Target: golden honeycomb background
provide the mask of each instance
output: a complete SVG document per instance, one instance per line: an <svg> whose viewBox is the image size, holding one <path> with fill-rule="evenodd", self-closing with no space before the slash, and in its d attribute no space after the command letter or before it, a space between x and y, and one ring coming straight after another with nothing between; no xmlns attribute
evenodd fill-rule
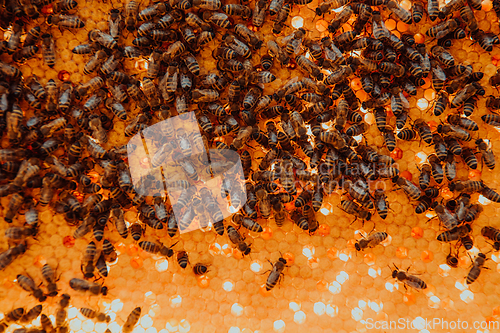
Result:
<svg viewBox="0 0 500 333"><path fill-rule="evenodd" d="M82 276L80 263L83 251L91 239L90 234L72 244L65 243L65 237L73 234L75 227L68 226L63 217L50 209L40 210L40 232L36 239L28 239L28 251L0 273L0 315L17 307L29 309L37 304L36 300L14 282L17 274L28 272L38 284L41 280L40 268L45 262L58 269L60 292L72 295L67 321L70 332L104 332L107 328L117 333L134 307L142 306L142 315L134 333L179 332L242 332L383 332L391 330L367 330L366 320L397 320L401 318L419 321L426 318L444 318L451 320L496 322L500 320L500 252L487 253L487 267L476 282L466 287L464 279L470 266L470 258L461 250L459 268L450 269L445 263L451 245L438 242L435 238L441 229L431 213L415 215L414 206L402 191L395 191L390 182L386 181L390 213L385 221L376 214L365 224L340 210L341 191L326 197L317 218L321 226L319 231L311 236L289 221L280 229L273 221L257 221L267 228L262 234L247 233L252 245L252 255L242 258L225 235L221 237L210 231L199 230L169 238L166 231L148 229L142 240L162 240L167 246L179 241L174 250L187 250L191 263L201 262L209 265L209 273L197 278L190 269L182 270L173 258L167 259L144 253L130 237L124 241L109 223L106 235L120 252L117 262L111 265L105 284L109 289L108 296L89 296L69 289L69 279ZM71 48L87 41L87 32L95 28L107 31L107 14L113 8L122 9L123 3L115 1L78 0L77 14L86 24L84 28L72 31L49 28L43 23L43 15L36 21L52 33L56 44L57 62L52 70L43 64L40 52L20 67L24 77L36 74L43 85L50 79L58 80L58 72L69 71L73 83L87 82L92 76L82 74L88 56L73 54ZM454 40L451 52L458 63L471 64L474 70L486 74L480 82L485 88L487 96L499 93L487 83L496 71L500 53L496 45L489 54L470 39ZM326 26L336 13L315 17L313 10L319 5L316 0L305 6L294 5L282 38L301 26L307 29L309 39L327 36ZM500 227L498 219L499 206L474 194L471 201L484 203L484 211L473 224L474 246L471 255L490 251L491 247L479 233L484 225ZM397 162L401 171L407 170L412 173L414 183L418 178L418 166L433 149L417 141L397 141L403 155ZM411 98L410 119L424 118L440 123L431 111L435 92L428 82ZM389 265L393 263L419 275L429 286L423 291L407 290L392 278ZM500 156L499 132L481 121L480 116L490 112L485 107L485 98L480 98L472 119L480 124L480 130L472 136L490 139L495 156ZM280 252L290 261L281 284L268 293L263 287L271 263L279 258ZM390 239L382 245L357 253L353 245L363 232L374 230L388 232ZM423 33L432 25L425 13L423 21L416 25L407 25L387 16L384 11L385 25L395 33ZM498 19L486 0L481 11L474 11L480 29L498 34L500 30ZM294 76L302 76L300 71L281 67L275 63L271 71L278 79L267 85L264 94L272 93ZM111 323L98 323L84 317L77 311L82 307L98 308L112 317ZM126 123L116 120L105 148L126 144L128 140L122 134ZM202 75L215 68L210 49L220 42L220 35L201 54ZM367 142L377 147L379 152L389 154L376 127L372 125L365 135ZM499 168L491 171L484 167L479 177L492 188L500 191ZM144 60L125 60L123 66L127 72L145 72ZM9 226L3 218L10 197L0 198L0 235ZM59 296L43 302L43 312L53 319ZM462 180L474 177L460 160L457 178ZM266 39L272 38L272 24L267 23L257 33ZM360 89L359 78L350 82L362 101L367 97ZM129 223L138 218L134 208L124 215ZM365 121L374 125L373 114L365 113ZM126 44L131 45L132 35L125 31ZM12 225L21 225L24 219L20 214ZM412 2L405 0L400 4L409 10ZM493 329L470 330L474 332L499 332ZM1 241L0 250L7 250L7 243ZM4 30L0 37L7 38L10 32ZM150 1L141 1L142 10ZM9 146L5 137L1 148ZM9 332L21 326L12 324ZM252 57L255 65L260 57ZM254 158L263 154L255 151ZM263 56L266 47L258 52Z"/></svg>

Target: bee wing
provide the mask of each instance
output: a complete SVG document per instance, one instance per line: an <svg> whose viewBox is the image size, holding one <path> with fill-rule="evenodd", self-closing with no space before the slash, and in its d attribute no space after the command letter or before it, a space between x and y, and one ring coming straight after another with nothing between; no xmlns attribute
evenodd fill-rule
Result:
<svg viewBox="0 0 500 333"><path fill-rule="evenodd" d="M409 109L410 108L410 104L409 102L400 90L399 95L399 96L403 104L403 106L405 109Z"/></svg>
<svg viewBox="0 0 500 333"><path fill-rule="evenodd" d="M426 289L422 287L425 286L426 286L424 281L414 276L410 275L408 275L406 280L403 282L409 286L415 289Z"/></svg>
<svg viewBox="0 0 500 333"><path fill-rule="evenodd" d="M290 41L295 38L295 34L293 33L289 35L284 37L280 40L281 45L285 45Z"/></svg>

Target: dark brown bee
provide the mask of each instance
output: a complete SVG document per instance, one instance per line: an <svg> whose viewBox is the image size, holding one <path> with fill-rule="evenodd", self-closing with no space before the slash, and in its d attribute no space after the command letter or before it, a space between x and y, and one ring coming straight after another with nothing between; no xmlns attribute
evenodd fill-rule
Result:
<svg viewBox="0 0 500 333"><path fill-rule="evenodd" d="M75 29L82 28L86 25L85 24L79 17L70 15L58 14L60 15L49 15L47 18L47 24L52 25L56 25L61 29L65 28L66 29Z"/></svg>
<svg viewBox="0 0 500 333"><path fill-rule="evenodd" d="M215 34L213 32L209 31L203 31L197 35L197 38L196 43L197 47L201 47L207 44L215 38Z"/></svg>
<svg viewBox="0 0 500 333"><path fill-rule="evenodd" d="M46 299L46 297L41 289L37 287L33 279L32 278L22 274L18 274L16 278L19 285L20 287L29 292L40 302L44 302Z"/></svg>
<svg viewBox="0 0 500 333"><path fill-rule="evenodd" d="M395 0L390 0L385 3L385 4L388 9L400 20L407 24L411 24L412 22L412 14L408 11L400 6Z"/></svg>
<svg viewBox="0 0 500 333"><path fill-rule="evenodd" d="M54 67L56 61L55 48L54 39L53 41L52 35L46 33L41 36L42 40L42 45L41 43L42 50L42 54L44 61L44 63L48 66L52 68Z"/></svg>
<svg viewBox="0 0 500 333"><path fill-rule="evenodd" d="M147 241L142 241L140 242L139 243L139 247L145 251L154 254L158 254L163 256L170 257L174 254L172 247L177 243L173 244L170 248L160 243L156 243Z"/></svg>
<svg viewBox="0 0 500 333"><path fill-rule="evenodd" d="M434 209L440 221L446 229L451 230L458 226L459 222L456 216L451 213L450 212L446 207L440 204L438 204Z"/></svg>
<svg viewBox="0 0 500 333"><path fill-rule="evenodd" d="M448 20L434 26L429 29L425 34L430 37L433 37L437 39L440 39L454 31L459 25L459 21L454 19L450 20Z"/></svg>
<svg viewBox="0 0 500 333"><path fill-rule="evenodd" d="M165 14L167 10L166 4L158 2L160 3L155 3L152 5L144 9L140 12L139 13L137 17L140 21L149 21L156 17L161 16Z"/></svg>
<svg viewBox="0 0 500 333"><path fill-rule="evenodd" d="M386 239L387 239L388 235L386 232L376 232L374 233L367 236L369 237L363 237L362 239L355 243L355 247L358 252L367 248L372 248L376 246L382 242Z"/></svg>
<svg viewBox="0 0 500 333"><path fill-rule="evenodd" d="M252 15L252 10L248 7L246 5L238 4L228 4L221 7L221 10L228 15L235 16L240 16L244 19L249 19Z"/></svg>
<svg viewBox="0 0 500 333"><path fill-rule="evenodd" d="M450 114L447 119L450 124L456 125L461 127L467 130L474 131L480 130L479 129L479 127L477 123L470 119L465 117L461 117L460 115L456 114Z"/></svg>
<svg viewBox="0 0 500 333"><path fill-rule="evenodd" d="M97 256L97 248L94 242L92 240L88 245L83 255L81 268L85 278L88 279L94 277L94 273L93 273L95 268L94 263Z"/></svg>
<svg viewBox="0 0 500 333"><path fill-rule="evenodd" d="M91 319L95 319L99 322L105 322L109 323L111 319L112 318L108 315L107 315L104 313L93 310L89 308L81 308L80 311L81 314L86 317Z"/></svg>
<svg viewBox="0 0 500 333"><path fill-rule="evenodd" d="M460 106L467 100L476 94L480 94L478 95L484 94L484 90L480 84L476 82L472 82L466 86L456 94L451 103L452 108L456 108Z"/></svg>
<svg viewBox="0 0 500 333"><path fill-rule="evenodd" d="M181 251L177 253L177 261L180 267L184 269L186 268L189 262L188 256L186 251Z"/></svg>
<svg viewBox="0 0 500 333"><path fill-rule="evenodd" d="M42 310L42 305L40 304L38 305L37 305L24 314L24 315L20 320L20 322L24 322L24 323L33 321L34 320L41 314Z"/></svg>
<svg viewBox="0 0 500 333"><path fill-rule="evenodd" d="M481 194L487 198L487 199L492 201L495 202L500 202L500 194L495 191L487 186L483 184L484 189L482 190Z"/></svg>
<svg viewBox="0 0 500 333"><path fill-rule="evenodd" d="M24 308L20 307L20 308L13 309L12 311L8 312L5 314L5 318L7 322L16 322L22 318L24 316L25 312Z"/></svg>
<svg viewBox="0 0 500 333"><path fill-rule="evenodd" d="M23 31L23 26L22 21L15 21L13 25L12 26L12 33L9 38L6 45L7 53L11 54L15 52L19 47L21 43L21 35Z"/></svg>
<svg viewBox="0 0 500 333"><path fill-rule="evenodd" d="M400 177L398 177L396 181L395 180L396 184L400 186L408 196L410 198L414 200L419 200L422 195L422 193L420 189L414 184L410 181L404 178Z"/></svg>
<svg viewBox="0 0 500 333"><path fill-rule="evenodd" d="M108 49L115 49L118 45L116 40L112 36L97 29L92 29L94 30L89 31L88 36L91 41L96 42L100 44L104 47Z"/></svg>
<svg viewBox="0 0 500 333"><path fill-rule="evenodd" d="M108 290L107 286L102 286L96 283L90 282L82 279L74 278L70 280L70 287L75 290L77 291L81 291L83 292L88 291L92 294L97 295L101 294L106 297Z"/></svg>
<svg viewBox="0 0 500 333"><path fill-rule="evenodd" d="M343 25L349 20L353 13L353 9L350 5L346 5L338 15L336 15L334 19L330 21L330 23L328 27L329 32L334 33ZM316 9L316 14L318 15L318 9ZM319 12L323 12L322 10Z"/></svg>
<svg viewBox="0 0 500 333"><path fill-rule="evenodd" d="M106 278L108 275L109 269L106 263L105 257L103 252L101 252L96 262L95 267L96 268L98 273L101 278Z"/></svg>
<svg viewBox="0 0 500 333"><path fill-rule="evenodd" d="M132 332L134 328L137 324L140 318L141 312L141 307L137 307L133 309L133 311L128 315L127 319L122 328L122 332L124 333L128 333Z"/></svg>
<svg viewBox="0 0 500 333"><path fill-rule="evenodd" d="M482 156L482 160L485 165L492 171L495 167L496 162L495 157L492 150L488 145L483 139L476 139L475 143L478 149Z"/></svg>
<svg viewBox="0 0 500 333"><path fill-rule="evenodd" d="M472 230L470 226L467 224L463 224L465 225L455 227L455 228L445 231L441 233L437 236L437 240L441 242L450 242L459 240L464 237L468 235L471 231Z"/></svg>
<svg viewBox="0 0 500 333"><path fill-rule="evenodd" d="M47 296L53 297L57 295L58 293L58 288L57 288L55 272L54 271L49 264L45 264L42 268L42 275L46 282L47 282L47 286L48 292Z"/></svg>
<svg viewBox="0 0 500 333"><path fill-rule="evenodd" d="M274 288L279 283L283 276L283 271L287 266L287 262L285 258L280 257L278 261L273 264L270 265L272 265L272 269L266 281L266 290L270 290Z"/></svg>
<svg viewBox="0 0 500 333"><path fill-rule="evenodd" d="M35 230L30 228L16 227L10 227L5 230L5 237L12 241L16 241L14 242L20 241L27 237L34 235Z"/></svg>
<svg viewBox="0 0 500 333"><path fill-rule="evenodd" d="M422 140L428 144L433 144L433 136L431 130L429 126L425 120L420 118L421 119L417 119L414 123L414 125L418 132Z"/></svg>
<svg viewBox="0 0 500 333"><path fill-rule="evenodd" d="M486 101L486 107L492 110L495 110L500 109L500 99L497 98L493 96L489 96ZM494 119L495 118L491 115L486 115L482 117L486 117L488 116L487 120L491 122L489 123L492 124L496 122L490 119Z"/></svg>
<svg viewBox="0 0 500 333"><path fill-rule="evenodd" d="M102 253L106 262L112 262L116 261L118 254L117 256L116 250L109 240L108 239L104 239L102 247L103 250Z"/></svg>
<svg viewBox="0 0 500 333"><path fill-rule="evenodd" d="M411 7L412 13L412 18L414 23L418 23L422 20L424 12L424 5L419 1L412 3L412 9Z"/></svg>
<svg viewBox="0 0 500 333"><path fill-rule="evenodd" d="M35 26L28 31L25 39L23 45L25 47L35 45L38 41L41 35L41 30L40 26Z"/></svg>
<svg viewBox="0 0 500 333"><path fill-rule="evenodd" d="M14 62L21 62L21 63L31 58L38 52L39 48L34 45L30 45L32 46L25 46L18 51L13 54L12 58Z"/></svg>
<svg viewBox="0 0 500 333"><path fill-rule="evenodd" d="M258 0L260 1L256 2L252 17L252 24L257 27L261 27L264 22L267 8L268 6L268 2L264 0Z"/></svg>
<svg viewBox="0 0 500 333"><path fill-rule="evenodd" d="M263 229L261 225L255 221L250 218L243 216L239 214L235 214L232 219L235 223L242 226L251 231L259 233L263 231Z"/></svg>
<svg viewBox="0 0 500 333"><path fill-rule="evenodd" d="M436 154L432 154L428 156L428 160L431 166L431 167L432 172L431 172L433 179L437 182L435 183L441 184L444 178L444 173L443 168L439 159Z"/></svg>
<svg viewBox="0 0 500 333"><path fill-rule="evenodd" d="M467 166L471 169L477 169L478 163L478 161L475 155L473 150L469 148L464 147L463 149L462 147L462 154L461 154Z"/></svg>
<svg viewBox="0 0 500 333"><path fill-rule="evenodd" d="M354 216L358 219L369 221L371 218L372 214L362 206L353 201L349 200L342 200L341 202L341 206L340 208L347 213Z"/></svg>
<svg viewBox="0 0 500 333"><path fill-rule="evenodd" d="M471 139L471 135L467 131L460 127L454 125L450 125L446 124L444 125L438 125L438 133L446 135L449 138L465 141L470 141Z"/></svg>
<svg viewBox="0 0 500 333"><path fill-rule="evenodd" d="M482 228L481 231L482 236L491 240L496 244L500 242L500 231L497 229L493 227L489 226L486 226Z"/></svg>
<svg viewBox="0 0 500 333"><path fill-rule="evenodd" d="M404 283L405 289L409 286L417 290L424 289L428 288L427 287L426 283L418 277L408 274L408 270L409 268L405 271L401 270L395 265L393 264L396 269L392 271L392 277L397 279L399 281Z"/></svg>
<svg viewBox="0 0 500 333"><path fill-rule="evenodd" d="M478 255L474 260L472 264L472 266L467 275L466 280L466 284L471 284L475 281L476 281L480 274L482 269L487 267L483 267L485 262L488 260L485 255L486 254L480 253L478 253Z"/></svg>
<svg viewBox="0 0 500 333"><path fill-rule="evenodd" d="M59 0L53 4L53 12L57 14L61 12L66 12L71 10L77 7L78 3L76 1L72 0Z"/></svg>
<svg viewBox="0 0 500 333"><path fill-rule="evenodd" d="M8 77L10 77L14 79L20 78L22 74L20 70L16 67L0 61L0 73Z"/></svg>
<svg viewBox="0 0 500 333"><path fill-rule="evenodd" d="M238 230L231 226L227 226L227 233L229 238L232 243L236 245L238 249L242 252L243 255L247 255L249 254L251 250L250 246L246 243L244 238L238 231Z"/></svg>
<svg viewBox="0 0 500 333"><path fill-rule="evenodd" d="M208 270L208 267L205 265L201 263L198 263L193 266L193 271L195 275L201 275L205 274Z"/></svg>
<svg viewBox="0 0 500 333"><path fill-rule="evenodd" d="M125 7L125 24L129 32L131 32L136 29L135 28L137 22L137 18L139 9L139 2L138 2L134 0L129 0Z"/></svg>

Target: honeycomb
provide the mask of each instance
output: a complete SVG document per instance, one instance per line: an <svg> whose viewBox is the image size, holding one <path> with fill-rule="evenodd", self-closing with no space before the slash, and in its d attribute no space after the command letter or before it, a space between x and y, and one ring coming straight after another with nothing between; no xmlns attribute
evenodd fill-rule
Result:
<svg viewBox="0 0 500 333"><path fill-rule="evenodd" d="M373 327L370 323L387 321L404 322L403 331L434 332L455 331L454 327L436 326L430 331L424 320L442 319L452 324L466 321L469 327L459 326L456 331L499 332L500 307L499 252L494 250L480 232L483 226L499 227L496 217L499 205L477 194L472 195L471 202L479 202L484 209L472 226L474 247L467 253L461 250L457 269L445 264L451 245L437 241L436 237L442 231L432 211L418 215L414 212L415 204L389 181L384 181L390 211L385 221L375 213L370 221L355 220L339 208L344 193L339 190L325 197L321 209L315 216L321 226L310 235L289 220L280 228L272 220L257 219L265 228L261 234L246 232L252 244L252 253L244 258L225 236L219 236L210 230L196 230L169 238L167 231L148 228L142 240L161 241L175 250L188 252L190 263L204 263L210 268L206 274L195 276L191 269L181 269L174 259L152 255L142 250L129 236L125 241L111 225L104 233L117 249L118 259L109 265L109 274L104 283L109 289L108 295L92 296L69 288L70 279L82 276L80 264L83 252L91 239L90 234L81 239L72 239L75 227L67 224L63 216L49 207L39 209L40 229L36 239L28 238L28 250L0 273L0 314L19 307L30 309L39 303L15 282L17 274L28 274L38 283L42 282L40 268L47 263L57 270L59 293L71 294L67 320L69 332L119 332L131 311L139 305L142 309L141 318L133 332L230 332L390 332L394 327ZM40 52L20 66L23 76L36 75L44 86L51 78L60 84L65 70L73 83L87 82L94 75L83 75L83 69L89 57L72 53L71 48L88 41L88 32L93 29L107 30L107 15L112 8L122 9L123 4L111 1L79 0L76 13L86 23L83 29L62 30L44 25L45 14L33 21L50 31L55 41L57 61L53 69L44 66ZM485 72L480 82L486 95L499 95L488 79L495 74L500 56L498 47L487 53L469 38L454 40L450 51L458 63L472 65L474 71ZM304 6L294 5L280 39L300 27L306 28L309 38L321 38L328 35L327 25L337 13L315 16L318 0ZM419 166L434 149L418 140L408 141L398 140L398 148L391 155L404 175L418 183ZM409 96L409 119L424 118L439 124L443 117L435 117L432 110L436 94L427 78L425 85L419 87L416 96ZM418 24L405 24L382 10L386 27L396 34L419 33L420 41L433 45L434 41L421 33L435 24L426 17ZM473 137L489 139L495 156L500 156L500 143L496 129L483 123L479 117L490 112L485 107L486 98L481 97L471 118L481 125ZM457 179L481 179L492 188L499 190L498 169L492 171L484 167L477 172L470 172L461 159L457 164ZM481 30L498 34L500 29L491 1L482 1L482 10L473 10ZM393 278L391 264L408 271L428 283L426 290L407 289ZM264 94L272 94L294 76L302 77L303 72L280 66L276 62L271 71L278 79L265 86ZM389 154L370 112L363 112L364 120L371 126L363 137L382 154ZM386 232L390 236L381 244L361 252L355 250L354 243L373 230ZM282 255L287 261L283 278L277 287L267 292L265 288L267 273ZM465 278L478 252L487 253L486 268L475 283L466 285ZM126 122L114 118L114 127L108 134L107 149L125 144L129 141L123 134ZM217 67L210 52L222 39L219 34L198 56L204 74ZM78 309L86 307L98 310L110 316L110 323L97 322L83 316ZM144 59L127 60L121 63L125 72L140 74L146 70ZM54 322L60 296L43 301L43 312ZM4 220L10 196L0 198L0 234L10 226ZM366 100L359 78L352 77L351 85L360 101ZM267 22L257 33L266 39L273 38L271 23ZM127 223L136 222L138 212L133 208L124 213ZM253 153L255 170L262 152L249 148ZM134 35L124 30L124 43L130 45ZM17 215L12 225L22 225L25 217ZM443 187L440 192L446 200L453 195ZM2 149L10 146L7 136L2 136ZM36 318L27 328L40 326L40 318ZM8 333L23 326L16 323L9 326ZM409 10L412 2L404 0L400 5ZM33 108L26 108L25 119L33 114ZM7 40L12 31L5 30L2 37ZM0 55L1 61L10 62L8 55ZM140 3L141 9L151 4L147 0ZM61 156L65 149L60 148L53 154ZM354 17L343 28L350 30ZM9 247L5 240L0 249L4 251ZM139 112L131 109L131 117ZM264 55L264 46L257 54ZM480 326L471 328L476 321Z"/></svg>

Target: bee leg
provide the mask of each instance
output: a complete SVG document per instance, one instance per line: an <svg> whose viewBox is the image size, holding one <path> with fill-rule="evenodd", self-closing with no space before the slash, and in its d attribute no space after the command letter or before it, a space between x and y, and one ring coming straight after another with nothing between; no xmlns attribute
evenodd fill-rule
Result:
<svg viewBox="0 0 500 333"><path fill-rule="evenodd" d="M282 280L283 278L284 280L284 275L285 274L281 273L278 279L277 284L280 285Z"/></svg>

